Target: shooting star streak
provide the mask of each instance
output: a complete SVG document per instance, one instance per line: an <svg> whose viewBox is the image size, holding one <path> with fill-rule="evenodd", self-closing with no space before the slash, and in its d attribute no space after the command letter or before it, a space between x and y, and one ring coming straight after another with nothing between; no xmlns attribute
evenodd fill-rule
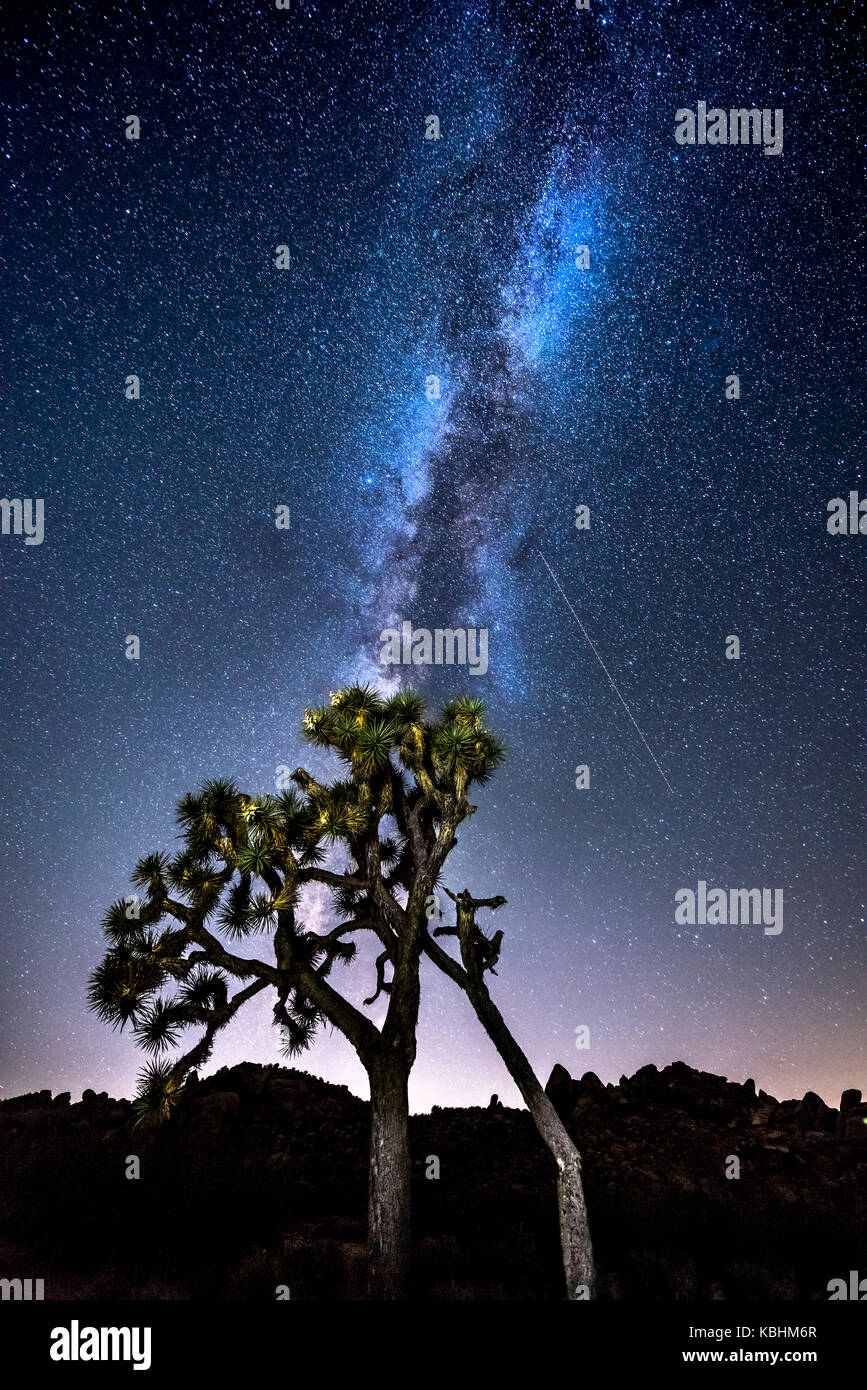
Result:
<svg viewBox="0 0 867 1390"><path fill-rule="evenodd" d="M538 551L551 577L594 654L618 697L670 792L674 795L674 790L627 704L616 685L606 666L550 566L542 552Z"/></svg>

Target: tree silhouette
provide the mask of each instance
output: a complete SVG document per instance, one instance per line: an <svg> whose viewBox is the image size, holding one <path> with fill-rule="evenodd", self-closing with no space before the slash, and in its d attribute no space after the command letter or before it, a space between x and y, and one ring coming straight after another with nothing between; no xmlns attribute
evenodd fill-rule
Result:
<svg viewBox="0 0 867 1390"><path fill-rule="evenodd" d="M421 698L410 692L383 699L365 685L333 693L330 706L306 711L302 730L308 742L336 753L347 775L326 785L300 767L291 776L297 790L253 798L226 781L212 781L177 805L182 847L175 855L153 853L138 862L131 879L145 897L119 900L110 907L102 924L111 946L90 981L90 1007L115 1026L131 1025L138 1044L154 1058L141 1077L136 1107L139 1124L169 1119L190 1072L208 1060L217 1034L256 995L272 989L284 1056L306 1049L324 1020L340 1030L354 1047L370 1079L371 1134L368 1205L371 1297L405 1298L409 1274L410 1186L407 1086L415 1058L421 952L428 941L426 908L462 821L476 809L466 799L471 784L485 782L502 757L501 743L484 727L482 702L462 698L445 706L437 723L426 722ZM376 989L365 1004L387 994L387 1013L381 1029L337 990L330 979L335 964L350 962L357 951L351 935L371 931L380 941ZM301 892L310 883L326 884L331 893L336 925L322 935L308 930L297 914ZM257 933L271 933L273 961L235 953L233 945ZM192 1049L170 1061L185 1028L203 1029ZM328 848L344 861L338 872L324 865Z"/></svg>

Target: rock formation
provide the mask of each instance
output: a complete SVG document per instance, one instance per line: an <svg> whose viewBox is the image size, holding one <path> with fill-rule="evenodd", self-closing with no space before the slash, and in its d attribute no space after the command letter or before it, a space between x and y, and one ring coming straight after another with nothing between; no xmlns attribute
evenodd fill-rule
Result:
<svg viewBox="0 0 867 1390"><path fill-rule="evenodd" d="M0 1148L5 1176L0 1203L0 1276L43 1277L46 1298L274 1298L277 1285L289 1285L294 1299L363 1298L368 1106L346 1090L295 1070L244 1063L191 1083L173 1123L152 1133L134 1129L131 1103L87 1090L78 1104L44 1091L0 1102ZM748 1081L737 1084L677 1062L660 1070L651 1064L607 1086L591 1071L574 1080L563 1066L554 1066L546 1089L582 1152L587 1196L600 1275L599 1296L610 1299L826 1299L828 1280L863 1265L867 1239L867 1109L858 1090L844 1091L838 1112L812 1092L782 1103ZM554 1168L528 1114L493 1099L487 1107L434 1110L412 1118L416 1296L423 1299L554 1300L561 1296ZM439 1158L439 1179L425 1177L430 1155ZM140 1177L128 1178L130 1155L138 1156Z"/></svg>

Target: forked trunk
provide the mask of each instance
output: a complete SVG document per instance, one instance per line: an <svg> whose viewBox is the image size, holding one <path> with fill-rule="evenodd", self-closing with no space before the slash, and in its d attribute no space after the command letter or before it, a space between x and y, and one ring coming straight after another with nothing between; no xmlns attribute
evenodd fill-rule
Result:
<svg viewBox="0 0 867 1390"><path fill-rule="evenodd" d="M580 1155L548 1096L539 1082L527 1058L513 1037L485 987L472 980L467 991L479 1019L498 1051L530 1111L538 1131L556 1162L558 1171L558 1200L562 1258L569 1301L592 1298L594 1294L595 1274L592 1246L581 1175Z"/></svg>
<svg viewBox="0 0 867 1390"><path fill-rule="evenodd" d="M377 1063L370 1074L371 1104L371 1132L368 1217L369 1273L368 1297L378 1300L402 1300L408 1298L410 1266L410 1161L408 1137L408 1078L402 1070Z"/></svg>

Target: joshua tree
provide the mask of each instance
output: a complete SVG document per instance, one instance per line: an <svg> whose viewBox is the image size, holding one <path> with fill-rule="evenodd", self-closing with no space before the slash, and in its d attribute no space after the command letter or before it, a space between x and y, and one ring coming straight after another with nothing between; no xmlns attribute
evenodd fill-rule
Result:
<svg viewBox="0 0 867 1390"><path fill-rule="evenodd" d="M385 701L367 687L354 686L332 695L330 706L305 712L304 735L312 744L335 751L345 768L346 777L325 786L300 767L291 775L297 789L254 798L219 780L180 800L177 815L183 845L175 855L151 854L138 863L131 879L144 896L114 902L102 924L111 946L90 981L90 1005L115 1027L130 1024L139 1045L154 1056L140 1081L137 1109L139 1123L170 1118L189 1073L207 1061L217 1034L253 996L272 989L284 1056L296 1055L309 1045L324 1020L346 1035L368 1073L371 1099L369 1194L370 1294L379 1298L404 1298L408 1282L410 1164L408 1144L408 1078L415 1059L421 952L431 946L425 911L461 822L475 810L466 799L471 784L485 782L502 757L501 743L483 727L481 702L465 698L444 706L438 723L425 722L421 698L406 692ZM343 938L370 931L378 938L377 986L367 1005L386 993L388 1009L381 1030L337 990L329 978L336 963L351 961L357 947ZM332 894L336 925L322 935L308 930L297 914L300 894L310 883L326 884ZM257 933L271 933L273 960L238 955L232 945ZM202 1029L195 1046L174 1060L166 1059L186 1027ZM343 852L339 872L324 866L328 847Z"/></svg>
<svg viewBox="0 0 867 1390"><path fill-rule="evenodd" d="M456 905L457 925L435 927L433 935L458 937L462 966L427 935L423 948L435 963L466 992L478 1017L493 1042L526 1103L541 1136L556 1161L558 1172L558 1196L562 1257L569 1300L593 1297L595 1279L592 1249L582 1183L580 1155L528 1061L491 998L484 979L485 970L495 974L504 932L498 930L490 940L482 933L475 921L476 910L483 907L495 910L506 904L506 898L474 899L466 889L456 895L446 888L443 889Z"/></svg>

